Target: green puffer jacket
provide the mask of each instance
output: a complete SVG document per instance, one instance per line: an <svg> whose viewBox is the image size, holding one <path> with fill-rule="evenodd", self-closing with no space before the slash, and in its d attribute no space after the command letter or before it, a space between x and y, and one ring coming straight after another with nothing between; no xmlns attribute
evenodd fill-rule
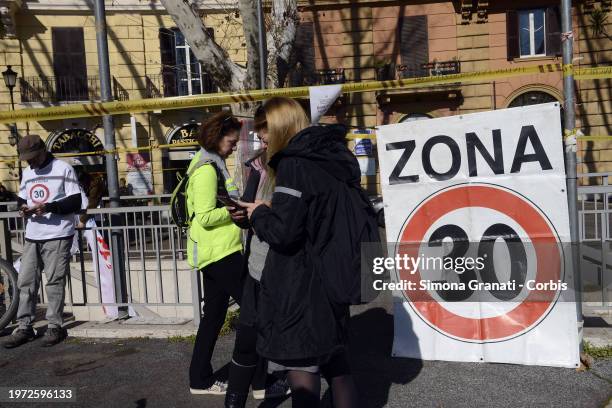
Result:
<svg viewBox="0 0 612 408"><path fill-rule="evenodd" d="M218 183L217 172L212 164L205 164L195 170L189 178L187 188L187 212L192 221L189 228L187 244L188 262L192 267L200 269L233 253L242 250L240 235L240 229L232 221L228 210L224 207L217 207L217 199ZM191 161L188 171L200 161L201 152L199 151Z"/></svg>

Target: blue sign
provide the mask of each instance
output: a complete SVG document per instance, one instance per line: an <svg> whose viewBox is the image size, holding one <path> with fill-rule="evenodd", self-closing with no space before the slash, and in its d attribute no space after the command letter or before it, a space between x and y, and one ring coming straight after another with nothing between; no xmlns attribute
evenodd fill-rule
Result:
<svg viewBox="0 0 612 408"><path fill-rule="evenodd" d="M372 142L370 139L356 139L355 142L355 147L354 149L355 155L360 156L368 156L372 155L372 151L373 147Z"/></svg>

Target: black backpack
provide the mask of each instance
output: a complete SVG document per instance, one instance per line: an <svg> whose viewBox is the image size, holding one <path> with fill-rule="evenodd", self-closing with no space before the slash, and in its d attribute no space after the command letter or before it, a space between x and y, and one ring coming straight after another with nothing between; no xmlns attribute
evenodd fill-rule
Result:
<svg viewBox="0 0 612 408"><path fill-rule="evenodd" d="M382 256L382 249L376 214L364 190L358 185L350 185L334 178L337 182L333 189L337 192L333 217L333 233L326 246L325 252L322 256L321 262L325 265L334 267L327 267L321 277L329 297L334 303L356 305L370 302L376 298L379 293L373 289L373 281L380 278L375 276L372 270L373 258Z"/></svg>

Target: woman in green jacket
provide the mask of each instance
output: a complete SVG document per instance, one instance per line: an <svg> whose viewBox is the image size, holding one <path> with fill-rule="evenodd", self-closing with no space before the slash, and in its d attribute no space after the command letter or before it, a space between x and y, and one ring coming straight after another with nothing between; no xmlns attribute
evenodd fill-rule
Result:
<svg viewBox="0 0 612 408"><path fill-rule="evenodd" d="M189 264L200 271L203 277L204 295L203 317L198 328L190 368L190 393L195 394L209 394L220 395L225 394L227 384L220 381L215 381L211 364L211 359L215 344L226 316L230 296L239 303L241 299L243 283L243 261L239 227L234 224L228 210L218 199L218 194L228 195L235 199L239 199L239 192L229 174L225 161L236 149L242 124L228 112L221 112L214 115L202 125L199 141L201 148L192 160L188 169L191 173L188 182L186 194L187 200L187 211L191 221L188 233L187 251Z"/></svg>

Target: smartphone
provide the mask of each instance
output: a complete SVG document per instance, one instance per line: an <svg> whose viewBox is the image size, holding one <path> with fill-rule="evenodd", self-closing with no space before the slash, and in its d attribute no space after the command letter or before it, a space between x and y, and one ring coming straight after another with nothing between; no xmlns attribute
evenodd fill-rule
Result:
<svg viewBox="0 0 612 408"><path fill-rule="evenodd" d="M241 206L228 195L218 195L217 198L224 205L228 207L233 207L237 210L246 210L244 209L246 208Z"/></svg>

